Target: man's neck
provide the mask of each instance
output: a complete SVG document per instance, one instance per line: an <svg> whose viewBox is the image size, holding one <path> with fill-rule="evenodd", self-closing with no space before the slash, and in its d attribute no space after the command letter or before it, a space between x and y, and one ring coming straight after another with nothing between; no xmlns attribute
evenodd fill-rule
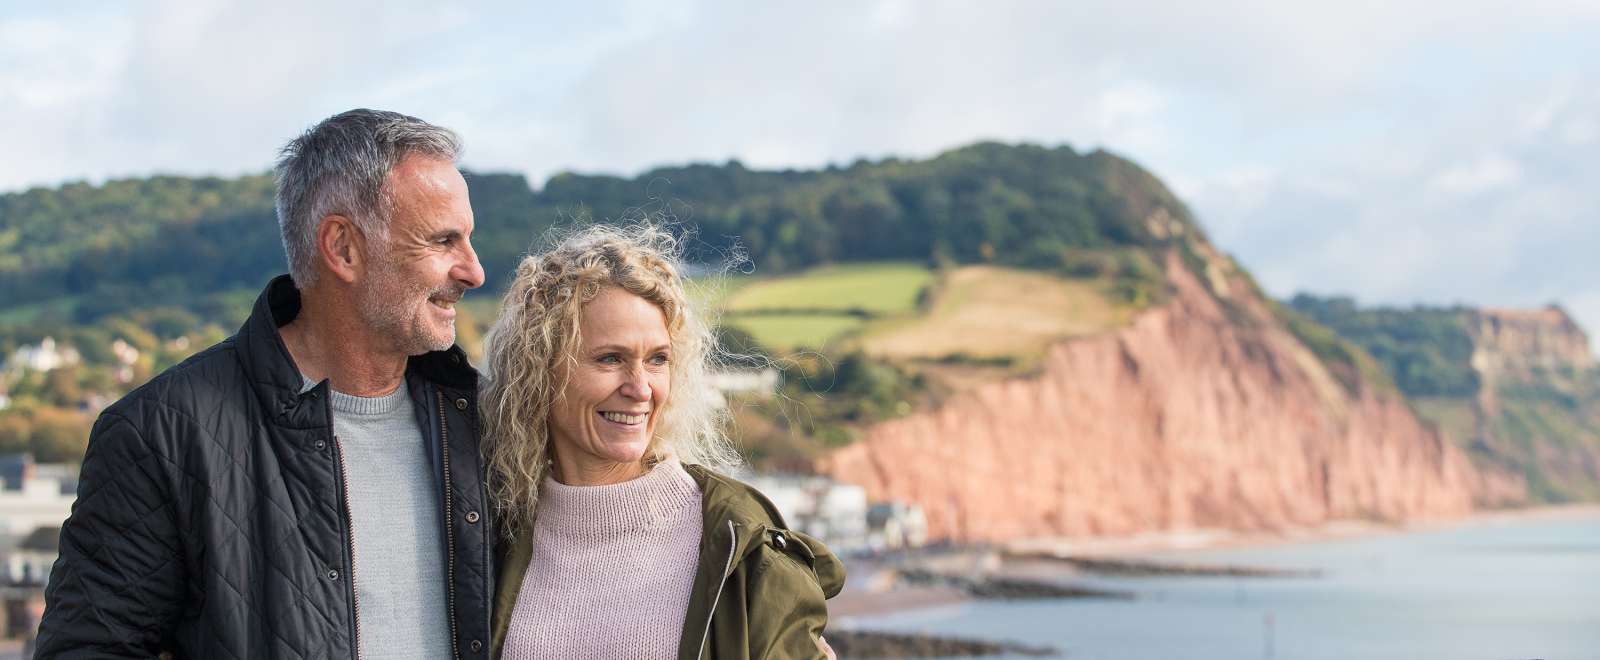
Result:
<svg viewBox="0 0 1600 660"><path fill-rule="evenodd" d="M301 310L294 320L278 329L296 366L304 376L315 383L327 378L333 390L354 396L373 397L386 395L395 391L403 382L407 356L400 352L388 349L348 312L330 313L331 309L350 310L354 305L342 305L302 292Z"/></svg>

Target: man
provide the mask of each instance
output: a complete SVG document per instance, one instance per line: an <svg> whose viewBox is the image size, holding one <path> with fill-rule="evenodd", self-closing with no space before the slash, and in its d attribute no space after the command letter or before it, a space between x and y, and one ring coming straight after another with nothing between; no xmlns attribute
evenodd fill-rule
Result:
<svg viewBox="0 0 1600 660"><path fill-rule="evenodd" d="M459 144L453 133L409 116L362 109L330 117L287 145L277 166L277 211L290 271L269 284L238 334L154 378L103 412L91 433L75 506L61 534L61 555L50 577L37 657L151 657L165 651L181 658L482 658L489 633L491 528L476 435L476 374L454 342L455 303L485 278L469 241L474 225L465 182L454 166Z"/></svg>

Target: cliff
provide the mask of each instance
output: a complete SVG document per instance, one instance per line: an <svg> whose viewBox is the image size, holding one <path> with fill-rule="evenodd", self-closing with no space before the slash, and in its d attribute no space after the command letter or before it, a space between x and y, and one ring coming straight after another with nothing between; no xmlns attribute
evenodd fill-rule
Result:
<svg viewBox="0 0 1600 660"><path fill-rule="evenodd" d="M954 396L938 408L870 426L856 443L822 458L818 468L839 479L865 486L871 498L915 502L927 512L932 537L964 541L1120 535L1191 528L1284 529L1349 518L1405 520L1458 516L1480 504L1514 502L1524 497L1520 480L1477 468L1436 430L1419 422L1401 398L1368 385L1345 386L1277 320L1247 281L1218 272L1209 253L1203 283L1173 250L1165 261L1172 298L1114 333L1059 343L1049 349L1036 375L989 382Z"/></svg>
<svg viewBox="0 0 1600 660"><path fill-rule="evenodd" d="M1546 502L1600 499L1600 368L1596 368L1587 335L1562 309L1553 306L1535 310L1482 309L1465 312L1465 325L1474 345L1470 363L1480 382L1480 389L1465 407L1470 409L1474 427L1468 436L1473 454L1483 464L1497 465L1526 474L1534 498Z"/></svg>
<svg viewBox="0 0 1600 660"><path fill-rule="evenodd" d="M1471 310L1464 313L1464 324L1473 346L1470 365L1478 375L1480 384L1477 402L1482 416L1493 418L1503 414L1500 401L1502 388L1522 386L1550 387L1571 393L1579 387L1578 377L1594 366L1588 336L1561 308L1552 306L1536 310L1494 309Z"/></svg>
<svg viewBox="0 0 1600 660"><path fill-rule="evenodd" d="M1290 303L1298 311L1331 328L1376 356L1425 420L1438 425L1463 446L1478 465L1523 475L1534 501L1553 502L1600 499L1600 368L1596 368L1588 337L1566 312L1555 305L1539 309L1479 309L1467 307L1359 307L1349 298L1322 298L1302 293Z"/></svg>
<svg viewBox="0 0 1600 660"><path fill-rule="evenodd" d="M1483 309L1466 312L1467 330L1475 348L1471 360L1474 369L1489 377L1527 375L1540 370L1582 370L1595 366L1588 337L1572 318L1559 307L1552 306L1534 310L1506 309Z"/></svg>

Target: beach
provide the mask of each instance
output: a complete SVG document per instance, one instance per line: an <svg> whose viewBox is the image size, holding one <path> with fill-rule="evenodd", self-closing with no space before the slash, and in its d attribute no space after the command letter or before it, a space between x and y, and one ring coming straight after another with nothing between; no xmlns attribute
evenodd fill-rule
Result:
<svg viewBox="0 0 1600 660"><path fill-rule="evenodd" d="M1014 599L974 597L957 589L896 584L890 574L903 558L850 562L852 587L830 604L838 629L941 635L1049 646L1075 657L1310 657L1600 657L1600 619L1591 604L1600 601L1600 506L1569 506L1489 512L1454 520L1397 525L1353 522L1284 534L1187 533L1112 540L1037 541L1001 548L950 549L924 558L946 569L1130 592L1133 598ZM1248 573L1107 575L1056 562L999 560L1006 550L1146 562L1151 566L1311 571L1277 577L1249 577ZM1439 655L1462 644L1464 649L1504 649L1500 654ZM1342 649L1365 649L1364 653L1334 653ZM1451 635L1460 626L1476 632Z"/></svg>

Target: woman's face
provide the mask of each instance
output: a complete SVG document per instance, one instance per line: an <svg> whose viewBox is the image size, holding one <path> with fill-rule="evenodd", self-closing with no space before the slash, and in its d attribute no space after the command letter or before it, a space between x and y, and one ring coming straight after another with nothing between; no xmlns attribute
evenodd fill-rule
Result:
<svg viewBox="0 0 1600 660"><path fill-rule="evenodd" d="M549 421L559 481L569 485L597 485L627 481L643 473L642 458L651 441L661 408L667 403L670 393L670 340L663 311L645 299L616 287L606 287L581 308L579 323L581 338L563 398L553 408Z"/></svg>

